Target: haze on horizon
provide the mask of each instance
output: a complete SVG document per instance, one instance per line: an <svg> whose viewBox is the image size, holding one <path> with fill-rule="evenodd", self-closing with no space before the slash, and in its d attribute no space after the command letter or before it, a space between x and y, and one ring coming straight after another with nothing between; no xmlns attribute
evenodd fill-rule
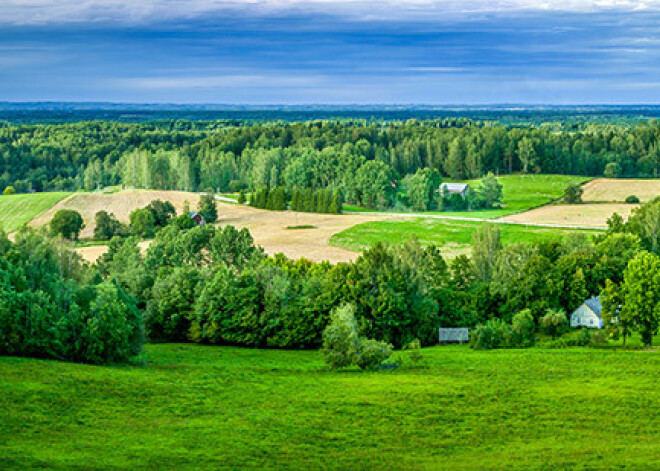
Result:
<svg viewBox="0 0 660 471"><path fill-rule="evenodd" d="M89 101L155 103L328 104L592 104L660 104L660 0L569 0L536 2L529 0L481 0L469 2L417 0L375 2L338 0L192 0L185 2L174 0L60 0L9 0L0 5L0 101Z"/></svg>

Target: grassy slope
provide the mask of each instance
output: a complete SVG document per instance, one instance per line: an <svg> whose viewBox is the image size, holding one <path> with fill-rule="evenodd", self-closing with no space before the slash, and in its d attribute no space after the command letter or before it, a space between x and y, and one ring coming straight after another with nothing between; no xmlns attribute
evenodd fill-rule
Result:
<svg viewBox="0 0 660 471"><path fill-rule="evenodd" d="M409 220L387 221L376 221L359 224L333 235L329 244L355 251L361 251L376 244L380 241L399 243L408 240L413 233L423 244L434 244L441 248L449 249L450 251L463 250L472 244L474 232L482 226L482 222L414 218ZM577 233L594 234L596 231L587 231L499 224L503 243L522 242L532 242L558 238L570 233Z"/></svg>
<svg viewBox="0 0 660 471"><path fill-rule="evenodd" d="M22 194L7 196L0 195L0 229L9 232L15 231L41 213L49 209L61 200L71 194L64 192L52 192L48 193Z"/></svg>
<svg viewBox="0 0 660 471"><path fill-rule="evenodd" d="M36 360L0 357L0 436L0 469L43 467L54 469L147 469L290 468L294 469L473 468L505 469L608 468L656 469L660 467L660 389L656 388L660 357L657 352L592 350L586 349L475 352L466 347L438 347L424 350L428 368L371 373L326 371L318 351L274 351L188 345L150 345L146 354L147 366L98 367Z"/></svg>
<svg viewBox="0 0 660 471"><path fill-rule="evenodd" d="M491 210L468 212L429 212L428 214L481 218L496 218L520 212L546 204L562 196L565 188L571 183L583 183L589 180L588 176L542 175L506 175L498 177L498 181L503 185L503 200L506 207ZM371 210L349 205L344 205L345 211L351 211L362 212ZM480 179L463 181L470 184L474 189L480 185Z"/></svg>

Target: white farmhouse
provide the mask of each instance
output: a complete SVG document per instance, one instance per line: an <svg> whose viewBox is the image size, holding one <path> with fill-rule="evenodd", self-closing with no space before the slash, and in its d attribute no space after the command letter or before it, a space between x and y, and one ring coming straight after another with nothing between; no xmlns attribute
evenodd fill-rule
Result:
<svg viewBox="0 0 660 471"><path fill-rule="evenodd" d="M466 196L468 191L469 185L464 183L442 183L440 187L440 192L441 196L452 194L459 194L464 197Z"/></svg>
<svg viewBox="0 0 660 471"><path fill-rule="evenodd" d="M575 328L580 327L585 327L601 329L603 326L603 321L601 314L602 308L599 297L592 297L586 301L571 314L570 319L570 325Z"/></svg>

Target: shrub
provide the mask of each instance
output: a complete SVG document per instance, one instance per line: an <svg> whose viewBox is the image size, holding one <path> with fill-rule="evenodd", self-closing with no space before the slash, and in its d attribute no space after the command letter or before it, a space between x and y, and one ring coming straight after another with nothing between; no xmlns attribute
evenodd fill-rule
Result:
<svg viewBox="0 0 660 471"><path fill-rule="evenodd" d="M125 226L119 221L118 221L114 215L105 211L98 211L95 216L95 221L94 238L97 240L109 240L116 236L123 236L125 233Z"/></svg>
<svg viewBox="0 0 660 471"><path fill-rule="evenodd" d="M535 324L534 319L529 309L518 312L512 319L512 346L519 347L524 347L522 348L533 346L535 342Z"/></svg>
<svg viewBox="0 0 660 471"><path fill-rule="evenodd" d="M11 195L15 194L15 190L13 186L8 186L4 189L3 194L4 195Z"/></svg>
<svg viewBox="0 0 660 471"><path fill-rule="evenodd" d="M500 319L492 319L483 324L477 326L473 331L470 341L471 347L475 349L486 350L510 346L513 335L512 327Z"/></svg>
<svg viewBox="0 0 660 471"><path fill-rule="evenodd" d="M392 345L388 343L358 336L357 325L355 318L355 307L349 304L345 304L331 312L331 321L323 333L323 352L325 361L333 368L342 368L355 365L363 369L374 369L392 355Z"/></svg>
<svg viewBox="0 0 660 471"><path fill-rule="evenodd" d="M584 191L580 185L572 183L564 191L564 195L562 201L568 204L578 204L582 203L582 195Z"/></svg>
<svg viewBox="0 0 660 471"><path fill-rule="evenodd" d="M208 193L201 196L198 207L198 211L204 218L207 223L212 223L218 220L218 213L215 198L213 194Z"/></svg>
<svg viewBox="0 0 660 471"><path fill-rule="evenodd" d="M565 331L568 323L566 315L563 310L547 309L545 315L541 319L541 325L547 334L551 335L555 339L559 335Z"/></svg>
<svg viewBox="0 0 660 471"><path fill-rule="evenodd" d="M634 195L630 195L625 199L625 203L631 204L635 204L640 203L640 199L636 196Z"/></svg>
<svg viewBox="0 0 660 471"><path fill-rule="evenodd" d="M130 228L131 234L144 238L154 237L155 228L155 219L152 212L147 209L136 209L130 215Z"/></svg>
<svg viewBox="0 0 660 471"><path fill-rule="evenodd" d="M590 345L592 340L592 335L589 329L581 329L566 334L559 338L541 344L541 347L555 349Z"/></svg>

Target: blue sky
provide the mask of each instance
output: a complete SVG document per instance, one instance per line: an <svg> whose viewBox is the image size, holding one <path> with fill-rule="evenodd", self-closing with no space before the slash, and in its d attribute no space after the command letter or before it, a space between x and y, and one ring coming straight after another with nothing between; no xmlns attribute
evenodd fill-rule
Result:
<svg viewBox="0 0 660 471"><path fill-rule="evenodd" d="M660 103L660 1L598 0L563 0L555 1L507 0L452 1L444 0L409 0L370 2L358 0L140 0L3 0L0 5L0 101L111 101L148 103L323 104L587 104Z"/></svg>

